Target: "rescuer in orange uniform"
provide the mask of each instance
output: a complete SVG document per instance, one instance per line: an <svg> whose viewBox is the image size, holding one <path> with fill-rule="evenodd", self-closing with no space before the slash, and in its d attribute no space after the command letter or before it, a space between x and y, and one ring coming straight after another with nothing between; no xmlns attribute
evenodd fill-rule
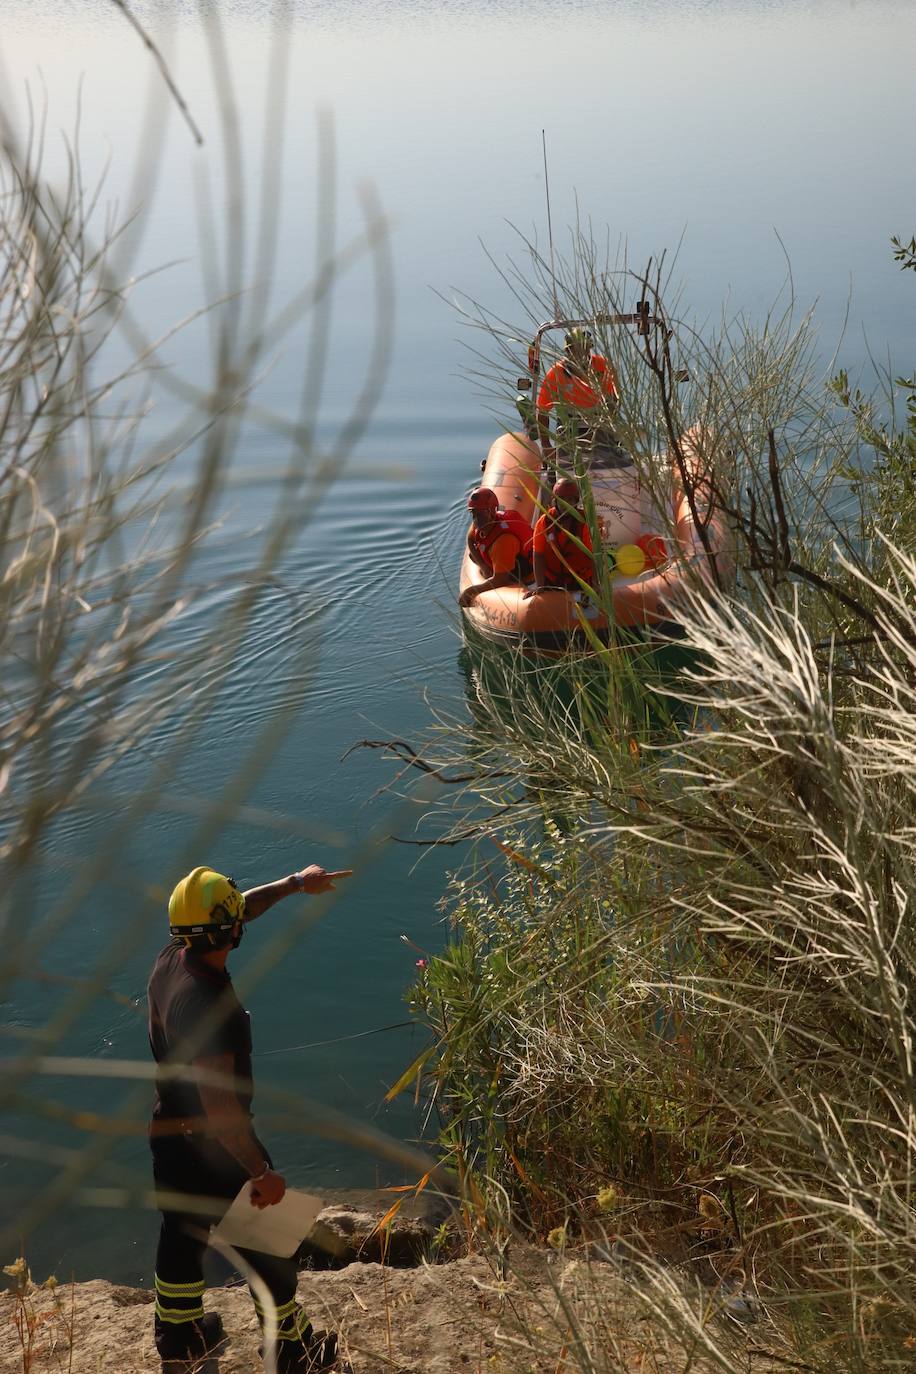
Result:
<svg viewBox="0 0 916 1374"><path fill-rule="evenodd" d="M589 528L579 504L580 490L577 482L567 477L559 480L553 487L554 502L535 524L532 539L534 585L524 594L527 598L548 588L581 590L581 583L593 584L594 564Z"/></svg>
<svg viewBox="0 0 916 1374"><path fill-rule="evenodd" d="M529 558L532 530L517 511L500 509L495 491L482 486L472 492L467 504L473 518L467 537L468 553L475 565L488 575L484 580L465 588L458 598L460 607L468 607L481 592L526 580L530 571Z"/></svg>
<svg viewBox="0 0 916 1374"><path fill-rule="evenodd" d="M601 354L592 352L593 337L586 329L574 328L565 335L565 356L550 368L544 377L538 392L536 404L538 433L547 461L555 457L557 448L570 450L580 443L594 443L603 429L608 431L607 439L616 445L616 438L607 426L607 415L618 407L619 399L615 376L608 362ZM556 414L556 448L551 443L549 420L552 409Z"/></svg>

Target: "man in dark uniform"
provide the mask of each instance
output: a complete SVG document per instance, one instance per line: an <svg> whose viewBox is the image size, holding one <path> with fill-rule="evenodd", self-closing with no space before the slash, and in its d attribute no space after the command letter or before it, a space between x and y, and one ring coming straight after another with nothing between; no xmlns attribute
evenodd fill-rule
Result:
<svg viewBox="0 0 916 1374"><path fill-rule="evenodd" d="M169 904L171 942L158 955L148 986L150 1047L160 1071L150 1134L155 1179L163 1211L156 1265L155 1341L165 1372L184 1374L218 1345L223 1335L219 1314L204 1315L202 1262L210 1225L217 1223L246 1182L252 1182L251 1204L261 1208L278 1203L287 1186L254 1132L252 1118L251 1039L248 1014L237 1000L226 965L227 955L240 943L244 926L296 891L317 894L332 889L338 874L312 865L285 878L241 893L232 879L200 866L175 886ZM336 1334L315 1331L296 1301L296 1261L249 1250L239 1252L245 1265L261 1279L271 1295L277 1324L277 1374L303 1374L336 1368ZM266 1316L259 1298L253 1293L259 1320Z"/></svg>

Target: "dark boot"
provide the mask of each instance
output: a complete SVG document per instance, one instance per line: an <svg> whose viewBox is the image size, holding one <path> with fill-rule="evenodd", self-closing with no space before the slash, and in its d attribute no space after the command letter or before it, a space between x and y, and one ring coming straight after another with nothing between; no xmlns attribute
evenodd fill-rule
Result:
<svg viewBox="0 0 916 1374"><path fill-rule="evenodd" d="M225 1336L222 1318L218 1313L212 1312L193 1322L192 1331L181 1354L162 1360L162 1374L206 1374L207 1363L225 1347Z"/></svg>
<svg viewBox="0 0 916 1374"><path fill-rule="evenodd" d="M336 1333L316 1330L309 1323L302 1331L299 1343L278 1342L277 1359L277 1374L317 1374L338 1369L338 1342Z"/></svg>
<svg viewBox="0 0 916 1374"><path fill-rule="evenodd" d="M217 1354L225 1343L225 1334L222 1319L218 1312L209 1312L204 1315L203 1319L195 1323L201 1335L204 1354Z"/></svg>

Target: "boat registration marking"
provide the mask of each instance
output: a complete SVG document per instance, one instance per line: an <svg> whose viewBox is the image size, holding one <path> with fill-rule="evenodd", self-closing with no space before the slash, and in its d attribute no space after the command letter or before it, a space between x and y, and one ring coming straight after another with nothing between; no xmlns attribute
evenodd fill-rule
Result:
<svg viewBox="0 0 916 1374"><path fill-rule="evenodd" d="M488 608L483 608L486 620L492 625L508 627L516 627L518 622L517 613L502 608L498 611L492 611Z"/></svg>

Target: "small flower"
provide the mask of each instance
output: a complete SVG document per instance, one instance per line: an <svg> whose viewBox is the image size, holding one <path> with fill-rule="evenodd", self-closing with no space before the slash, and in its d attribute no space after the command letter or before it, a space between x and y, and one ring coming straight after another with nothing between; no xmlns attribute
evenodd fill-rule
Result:
<svg viewBox="0 0 916 1374"><path fill-rule="evenodd" d="M724 1214L721 1204L713 1194L703 1192L698 1201L698 1211L711 1228L722 1227L724 1220Z"/></svg>
<svg viewBox="0 0 916 1374"><path fill-rule="evenodd" d="M596 1199L599 1210L605 1212L612 1211L617 1205L619 1197L617 1189L614 1185L608 1184L597 1192Z"/></svg>
<svg viewBox="0 0 916 1374"><path fill-rule="evenodd" d="M547 1244L552 1248L558 1251L564 1249L567 1239L567 1235L565 1226L559 1226L554 1228L548 1233L547 1240Z"/></svg>
<svg viewBox="0 0 916 1374"><path fill-rule="evenodd" d="M27 1289L31 1281L31 1275L25 1258L21 1256L11 1264L3 1267L3 1273L15 1280L17 1288L21 1291Z"/></svg>
<svg viewBox="0 0 916 1374"><path fill-rule="evenodd" d="M42 1285L42 1288L52 1291L56 1289L59 1285L58 1279L52 1274L46 1279Z"/></svg>
<svg viewBox="0 0 916 1374"><path fill-rule="evenodd" d="M427 960L424 958L420 958L415 961L415 967L421 970L427 969Z"/></svg>

